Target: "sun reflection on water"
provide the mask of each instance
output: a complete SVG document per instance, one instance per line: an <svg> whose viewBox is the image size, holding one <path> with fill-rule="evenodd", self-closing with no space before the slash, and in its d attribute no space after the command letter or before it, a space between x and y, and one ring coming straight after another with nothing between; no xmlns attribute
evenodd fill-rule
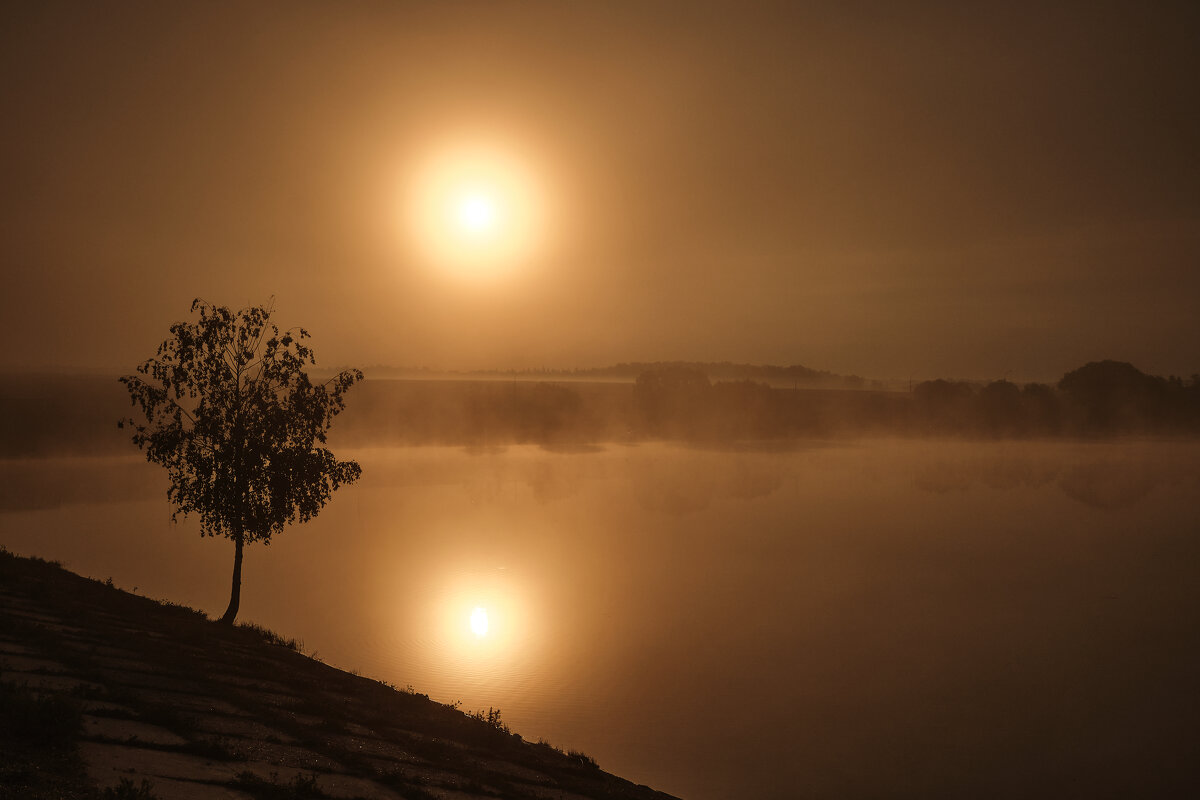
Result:
<svg viewBox="0 0 1200 800"><path fill-rule="evenodd" d="M438 673L447 684L500 686L509 678L523 671L536 651L536 630L535 615L528 600L528 590L509 569L492 568L451 573L445 577L440 590L431 599L423 616L426 647L417 653L424 666Z"/></svg>
<svg viewBox="0 0 1200 800"><path fill-rule="evenodd" d="M487 609L482 607L477 607L470 613L469 626L472 632L477 636L486 636L489 631L489 621Z"/></svg>

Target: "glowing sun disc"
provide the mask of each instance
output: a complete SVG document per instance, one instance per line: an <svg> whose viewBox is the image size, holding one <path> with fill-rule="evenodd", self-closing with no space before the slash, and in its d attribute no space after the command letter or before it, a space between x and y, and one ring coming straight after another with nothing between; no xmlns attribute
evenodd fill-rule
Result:
<svg viewBox="0 0 1200 800"><path fill-rule="evenodd" d="M457 216L460 226L467 232L471 234L483 234L494 228L497 222L497 209L493 200L485 194L477 193L467 195L460 200L457 210Z"/></svg>
<svg viewBox="0 0 1200 800"><path fill-rule="evenodd" d="M508 274L513 267L524 266L545 244L547 202L539 180L519 152L496 146L471 145L449 146L419 157L406 178L404 198L407 227L405 236L418 260L438 270L477 279Z"/></svg>
<svg viewBox="0 0 1200 800"><path fill-rule="evenodd" d="M477 636L482 637L488 633L489 625L488 617L486 609L481 607L477 607L471 612L470 619L470 630Z"/></svg>

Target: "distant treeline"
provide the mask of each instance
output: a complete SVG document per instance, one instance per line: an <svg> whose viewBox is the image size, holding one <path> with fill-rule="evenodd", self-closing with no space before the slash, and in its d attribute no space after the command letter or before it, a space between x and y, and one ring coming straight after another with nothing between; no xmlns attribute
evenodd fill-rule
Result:
<svg viewBox="0 0 1200 800"><path fill-rule="evenodd" d="M126 432L116 429L117 417L130 415L128 394L113 376L38 375L40 374L6 376L0 384L0 458L53 455L97 455L134 451Z"/></svg>
<svg viewBox="0 0 1200 800"><path fill-rule="evenodd" d="M1200 374L1187 379L1146 375L1126 362L1096 361L1069 372L1054 386L1036 382L1019 386L1004 379L983 384L941 380L925 381L914 386L912 392L791 392L751 381L711 382L703 373L685 368L644 372L634 385L636 416L645 434L690 438L702 437L766 438L783 435L821 435L845 433L944 434L998 437L1079 436L1200 432Z"/></svg>
<svg viewBox="0 0 1200 800"><path fill-rule="evenodd" d="M641 371L634 381L432 380L367 379L348 396L347 409L334 424L330 442L343 446L544 444L549 446L656 439L707 441L865 435L1018 437L1200 434L1200 375L1185 379L1146 375L1126 362L1092 362L1064 375L1056 385L1034 383L1019 385L1003 380L987 383L935 380L916 384L911 392L787 387L753 379L713 380L709 373L686 364L660 364ZM0 457L134 452L115 421L130 411L123 389L115 380L90 377L25 378L6 381L0 392Z"/></svg>
<svg viewBox="0 0 1200 800"><path fill-rule="evenodd" d="M791 388L748 379L714 381L707 372L685 364L656 365L641 372L633 383L502 381L365 381L334 429L336 438L350 445L383 444L563 444L652 439L720 440L859 435L942 435L1012 437L1200 433L1200 375L1185 380L1146 375L1127 363L1093 362L1066 374L1055 386L1033 383L1020 386L1006 380L978 383L937 380L916 384L911 392Z"/></svg>
<svg viewBox="0 0 1200 800"><path fill-rule="evenodd" d="M423 367L415 368L378 367L365 370L368 375L376 378L445 379L482 378L516 380L569 381L633 381L643 373L685 370L702 372L712 380L727 381L752 380L785 387L871 389L880 390L884 388L883 382L868 380L856 375L843 375L798 365L785 366L722 362L624 362L605 367L567 369L545 368L497 370L441 371Z"/></svg>
<svg viewBox="0 0 1200 800"><path fill-rule="evenodd" d="M1147 375L1128 363L1106 360L1087 364L1064 375L1056 386L1034 383L1019 386L1004 379L978 386L967 383L938 380L918 384L913 391L914 423L922 432L976 433L994 436L1157 434L1200 431L1200 374L1187 379Z"/></svg>

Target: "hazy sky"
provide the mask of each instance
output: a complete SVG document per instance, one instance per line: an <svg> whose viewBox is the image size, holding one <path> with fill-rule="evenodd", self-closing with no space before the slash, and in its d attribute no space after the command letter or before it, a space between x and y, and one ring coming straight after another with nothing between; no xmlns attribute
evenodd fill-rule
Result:
<svg viewBox="0 0 1200 800"><path fill-rule="evenodd" d="M873 377L931 376L1052 378L1088 360L1117 357L1156 373L1200 373L1200 17L1196 3L653 3L155 3L7 3L0 15L0 167L2 171L0 367L83 366L128 369L149 355L195 296L237 307L275 295L279 322L311 329L322 364L470 367L592 366L627 360L681 359L792 363ZM438 266L407 219L411 179L440 154L468 143L517 162L542 218L533 243L515 263L470 275Z"/></svg>

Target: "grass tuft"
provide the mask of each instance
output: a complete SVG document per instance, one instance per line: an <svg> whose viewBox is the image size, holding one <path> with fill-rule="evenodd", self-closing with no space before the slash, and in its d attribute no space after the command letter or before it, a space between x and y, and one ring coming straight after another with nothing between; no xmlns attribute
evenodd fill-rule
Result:
<svg viewBox="0 0 1200 800"><path fill-rule="evenodd" d="M102 796L102 800L160 800L153 792L153 785L148 779L143 779L138 785L128 778L121 778L119 784L115 787L106 788Z"/></svg>
<svg viewBox="0 0 1200 800"><path fill-rule="evenodd" d="M297 774L290 782L280 783L278 773L272 773L269 781L252 772L247 770L239 774L231 786L246 791L259 800L317 800L329 797L320 788L317 782L317 776L315 772L308 776Z"/></svg>
<svg viewBox="0 0 1200 800"><path fill-rule="evenodd" d="M237 628L255 633L265 642L269 644L284 647L298 653L304 653L303 641L292 638L286 638L264 627L251 622L242 622L236 624Z"/></svg>
<svg viewBox="0 0 1200 800"><path fill-rule="evenodd" d="M477 721L482 722L493 728L506 734L511 733L509 726L501 720L501 709L489 707L486 712L479 710L468 714L469 717Z"/></svg>
<svg viewBox="0 0 1200 800"><path fill-rule="evenodd" d="M583 752L571 749L567 751L567 756L571 759L578 762L583 766L593 769L599 769L598 762L591 756Z"/></svg>

